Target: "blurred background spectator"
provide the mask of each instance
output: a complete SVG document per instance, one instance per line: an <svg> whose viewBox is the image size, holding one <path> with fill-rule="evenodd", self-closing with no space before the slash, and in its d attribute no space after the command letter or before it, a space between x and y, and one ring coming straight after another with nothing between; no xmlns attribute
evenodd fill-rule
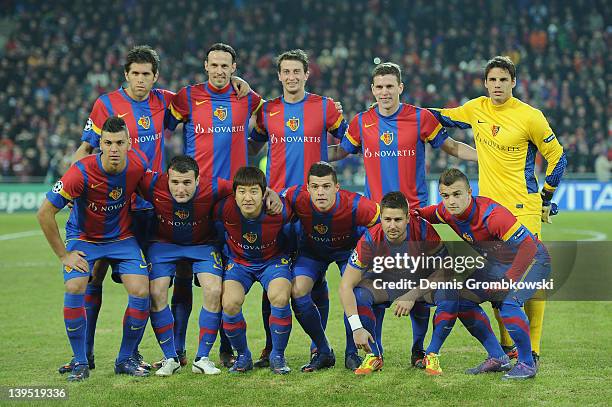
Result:
<svg viewBox="0 0 612 407"><path fill-rule="evenodd" d="M275 97L282 91L275 72L274 59L279 52L298 47L307 51L311 61L307 90L341 100L347 120L371 104L370 72L377 60L398 62L402 67L405 89L402 100L421 106L452 107L483 94L482 69L487 59L498 54L510 56L518 66L515 96L542 110L568 153L569 173L602 172L609 180L610 134L610 46L611 33L609 4L606 0L536 1L403 0L291 1L220 0L208 3L179 0L171 2L127 0L110 2L57 0L53 2L6 0L2 2L0 37L0 177L16 177L21 181L45 179L50 182L66 170L96 96L120 87L123 81L123 56L135 44L149 44L160 53L162 61L158 86L176 91L186 84L205 81L202 62L206 49L214 42L228 42L237 50L239 73L265 98ZM437 151L429 151L427 165L430 173L438 172L454 164L474 175L477 168ZM361 157L351 157L338 164L343 183L362 184L364 175ZM452 136L472 144L470 132L456 131ZM174 153L180 150L180 142L173 140L168 147Z"/></svg>

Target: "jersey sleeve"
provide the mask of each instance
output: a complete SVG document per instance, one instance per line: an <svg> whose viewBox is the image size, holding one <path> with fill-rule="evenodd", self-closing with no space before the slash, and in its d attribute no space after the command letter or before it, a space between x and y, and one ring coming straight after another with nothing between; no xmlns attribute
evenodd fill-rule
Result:
<svg viewBox="0 0 612 407"><path fill-rule="evenodd" d="M453 108L433 108L427 109L433 114L443 127L450 127L464 129L471 128L471 107L476 99L474 99L461 106Z"/></svg>
<svg viewBox="0 0 612 407"><path fill-rule="evenodd" d="M373 249L370 243L370 232L366 231L359 240L348 261L351 266L363 272L367 271L373 257Z"/></svg>
<svg viewBox="0 0 612 407"><path fill-rule="evenodd" d="M268 134L265 125L264 117L266 108L266 102L257 112L256 115L256 122L250 134L250 138L257 142L268 142Z"/></svg>
<svg viewBox="0 0 612 407"><path fill-rule="evenodd" d="M285 200L285 203L288 203L294 210L295 203L300 192L302 188L303 187L299 185L295 185L284 189L279 192L279 196Z"/></svg>
<svg viewBox="0 0 612 407"><path fill-rule="evenodd" d="M346 132L348 125L342 114L336 107L333 99L329 98L327 101L326 110L326 128L328 132L341 141Z"/></svg>
<svg viewBox="0 0 612 407"><path fill-rule="evenodd" d="M183 87L172 99L165 117L165 127L171 130L175 129L179 123L186 122L189 118L190 110L189 103L187 95L187 88Z"/></svg>
<svg viewBox="0 0 612 407"><path fill-rule="evenodd" d="M151 170L147 170L143 176L140 180L137 187L137 193L149 202L153 202L154 196L154 189L157 182L160 174Z"/></svg>
<svg viewBox="0 0 612 407"><path fill-rule="evenodd" d="M528 233L526 228L522 225L510 211L501 205L497 205L491 212L487 219L486 226L490 233L501 240L513 244L517 244L527 237Z"/></svg>
<svg viewBox="0 0 612 407"><path fill-rule="evenodd" d="M441 202L440 204L427 206L419 209L419 215L424 219L431 224L435 224L446 223L443 217L440 212L441 208L443 205Z"/></svg>
<svg viewBox="0 0 612 407"><path fill-rule="evenodd" d="M536 146L547 162L546 176L545 180L544 189L552 193L559 184L567 165L567 160L563 148L559 142L546 119L540 110L536 110L533 115L530 122L529 135L530 139Z"/></svg>
<svg viewBox="0 0 612 407"><path fill-rule="evenodd" d="M79 166L83 165L79 162L77 162L68 169L68 170L60 180L56 182L51 191L46 194L46 198L56 207L60 209L64 208L67 204L80 196L84 189L84 179L82 171Z"/></svg>
<svg viewBox="0 0 612 407"><path fill-rule="evenodd" d="M106 107L99 97L95 102L89 117L83 130L81 140L87 142L95 148L99 147L99 142L103 125L106 120L109 116L109 114Z"/></svg>
<svg viewBox="0 0 612 407"><path fill-rule="evenodd" d="M356 212L356 221L357 225L362 226L371 227L377 223L379 219L380 213L380 209L379 205L375 202L362 196L361 196L358 203Z"/></svg>
<svg viewBox="0 0 612 407"><path fill-rule="evenodd" d="M342 148L347 152L351 154L357 153L361 148L361 128L360 123L361 119L361 115L356 115L351 121L348 127L348 129L345 133L340 144L341 148Z"/></svg>
<svg viewBox="0 0 612 407"><path fill-rule="evenodd" d="M252 90L251 91L248 96L250 99L251 112L251 116L259 112L264 103L264 101L262 97L258 94Z"/></svg>
<svg viewBox="0 0 612 407"><path fill-rule="evenodd" d="M432 112L426 109L421 110L421 116L420 137L423 142L428 142L433 148L439 148L449 136L446 131L439 121Z"/></svg>

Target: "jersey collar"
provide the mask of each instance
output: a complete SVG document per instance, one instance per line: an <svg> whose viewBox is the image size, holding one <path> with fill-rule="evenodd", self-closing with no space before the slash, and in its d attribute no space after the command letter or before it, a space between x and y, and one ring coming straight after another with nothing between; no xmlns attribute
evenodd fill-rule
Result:
<svg viewBox="0 0 612 407"><path fill-rule="evenodd" d="M205 87L208 92L214 94L224 94L229 93L229 91L234 88L232 88L231 82L229 83L224 87L220 89L218 89L211 85L210 82L206 82L206 83Z"/></svg>
<svg viewBox="0 0 612 407"><path fill-rule="evenodd" d="M375 111L378 116L382 119L388 120L392 120L396 118L402 111L404 108L405 104L401 102L400 102L399 106L396 112L389 116L385 116L380 113L378 105L376 106Z"/></svg>
<svg viewBox="0 0 612 407"><path fill-rule="evenodd" d="M127 101L131 103L136 103L134 104L143 103L148 103L148 102L150 98L151 92L151 90L147 96L147 98L141 101L138 101L130 97L125 90L125 88L121 87L119 90L120 95Z"/></svg>
<svg viewBox="0 0 612 407"><path fill-rule="evenodd" d="M471 196L471 201L467 208L460 214L456 216L452 215L457 221L462 222L471 222L472 219L474 215L476 208L475 196Z"/></svg>

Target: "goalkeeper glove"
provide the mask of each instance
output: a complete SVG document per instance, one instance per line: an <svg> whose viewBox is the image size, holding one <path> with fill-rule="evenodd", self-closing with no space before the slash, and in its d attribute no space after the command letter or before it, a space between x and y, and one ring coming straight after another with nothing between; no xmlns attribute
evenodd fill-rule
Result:
<svg viewBox="0 0 612 407"><path fill-rule="evenodd" d="M542 189L541 194L542 199L541 220L544 224L545 223L551 224L552 222L551 216L558 214L558 207L556 203L551 202L553 194L554 193L546 190L547 189Z"/></svg>

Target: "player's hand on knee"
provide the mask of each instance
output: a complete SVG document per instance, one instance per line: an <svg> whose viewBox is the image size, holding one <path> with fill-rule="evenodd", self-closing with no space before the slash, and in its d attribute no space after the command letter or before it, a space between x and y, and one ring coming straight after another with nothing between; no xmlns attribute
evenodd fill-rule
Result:
<svg viewBox="0 0 612 407"><path fill-rule="evenodd" d="M395 316L400 317L404 316L408 316L415 303L415 301L396 301L396 305L394 313Z"/></svg>
<svg viewBox="0 0 612 407"><path fill-rule="evenodd" d="M232 76L231 78L231 82L232 86L236 92L238 99L239 99L247 95L248 95L251 90L250 86L249 85L246 81L241 78L237 76Z"/></svg>
<svg viewBox="0 0 612 407"><path fill-rule="evenodd" d="M355 344L358 349L362 349L368 353L372 352L369 342L374 342L372 335L364 328L359 328L353 332L353 337Z"/></svg>
<svg viewBox="0 0 612 407"><path fill-rule="evenodd" d="M61 259L62 264L67 267L78 272L86 273L89 272L89 267L88 262L83 258L87 256L84 252L80 251L68 251Z"/></svg>

